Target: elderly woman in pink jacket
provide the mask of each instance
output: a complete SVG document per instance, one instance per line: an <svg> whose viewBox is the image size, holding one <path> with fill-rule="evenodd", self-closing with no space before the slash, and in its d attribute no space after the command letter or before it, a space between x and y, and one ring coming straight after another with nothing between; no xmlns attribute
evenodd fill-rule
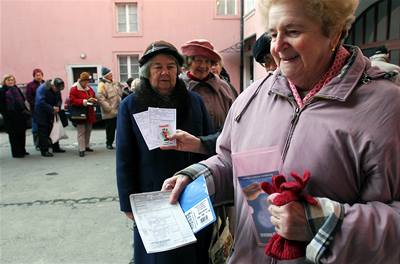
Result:
<svg viewBox="0 0 400 264"><path fill-rule="evenodd" d="M273 74L253 84L240 95L230 110L217 143L217 155L186 168L164 182L163 189L172 189L171 202L175 202L185 185L200 175L205 175L210 194L216 203L234 196L236 213L236 224L234 250L228 263L303 263L307 260L316 263L400 263L400 252L397 245L400 240L400 125L400 90L385 72L371 66L358 47L343 45L343 41L354 19L354 13L358 4L358 0L276 0L263 0L262 4L265 13L267 34L272 38L271 51L278 68ZM270 216L258 220L272 225L276 233L287 240L295 241L304 246L304 256L283 260L265 254L264 247L254 231L256 224L240 184L240 177L253 171L255 167L268 166L272 159L263 154L274 148L278 154L278 171L287 176L293 171L302 172L307 170L312 174L305 191L317 199L317 205L312 205L293 201L281 206L274 205L278 194L270 194L268 209Z"/></svg>

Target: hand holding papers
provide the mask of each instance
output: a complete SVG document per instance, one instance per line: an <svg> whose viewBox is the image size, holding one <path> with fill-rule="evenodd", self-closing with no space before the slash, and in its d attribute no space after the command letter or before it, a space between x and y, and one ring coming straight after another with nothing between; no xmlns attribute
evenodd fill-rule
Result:
<svg viewBox="0 0 400 264"><path fill-rule="evenodd" d="M215 216L208 193L204 176L197 179L187 186L183 192L179 201L177 204L170 204L169 201L170 192L163 191L135 194L130 195L131 206L140 235L147 253L151 253L160 252L177 248L196 242L194 234L216 220Z"/></svg>
<svg viewBox="0 0 400 264"><path fill-rule="evenodd" d="M148 111L140 112L142 113L133 114L135 120L148 147L149 150L152 150L161 146L176 146L176 140L169 140L168 137L176 132L176 109L159 108L155 108L149 107Z"/></svg>

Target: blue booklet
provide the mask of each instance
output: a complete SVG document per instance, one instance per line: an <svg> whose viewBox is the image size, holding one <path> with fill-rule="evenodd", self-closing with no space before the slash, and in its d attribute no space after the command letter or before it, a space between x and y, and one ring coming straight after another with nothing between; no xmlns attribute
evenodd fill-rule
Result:
<svg viewBox="0 0 400 264"><path fill-rule="evenodd" d="M271 183L273 175L278 175L278 171L273 171L255 175L241 176L238 177L238 181L250 208L251 214L253 219L254 225L259 243L263 244L267 243L269 239L275 231L275 227L270 221L270 214L268 210L268 204L267 202L268 194L264 192L261 188L260 184L263 182L267 182Z"/></svg>
<svg viewBox="0 0 400 264"><path fill-rule="evenodd" d="M179 200L180 205L192 229L193 233L196 233L207 226L214 222L216 219L215 213L209 196L205 178L204 176L200 176L195 180L188 185L186 187L182 193Z"/></svg>

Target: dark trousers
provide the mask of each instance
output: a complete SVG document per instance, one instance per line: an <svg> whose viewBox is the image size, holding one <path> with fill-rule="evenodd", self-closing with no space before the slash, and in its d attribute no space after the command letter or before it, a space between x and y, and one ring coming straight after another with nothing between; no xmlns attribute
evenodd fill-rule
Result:
<svg viewBox="0 0 400 264"><path fill-rule="evenodd" d="M53 144L52 145L51 140L49 137L51 132L52 126L50 125L38 124L38 131L39 145L41 153L43 153L48 152L50 147L54 150L58 150L60 149L59 144L59 142L57 142Z"/></svg>
<svg viewBox="0 0 400 264"><path fill-rule="evenodd" d="M105 124L106 136L106 145L112 145L114 141L115 137L115 132L116 128L117 118L114 118L110 119L106 119L104 120Z"/></svg>
<svg viewBox="0 0 400 264"><path fill-rule="evenodd" d="M12 156L15 157L21 157L25 156L26 151L25 147L26 141L25 131L26 131L25 127L19 127L14 130L15 131L10 131L8 134L11 147Z"/></svg>

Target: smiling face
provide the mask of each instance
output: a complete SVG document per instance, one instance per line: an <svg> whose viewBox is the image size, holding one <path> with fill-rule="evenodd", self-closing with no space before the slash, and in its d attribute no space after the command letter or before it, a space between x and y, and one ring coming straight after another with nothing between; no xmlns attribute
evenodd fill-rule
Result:
<svg viewBox="0 0 400 264"><path fill-rule="evenodd" d="M149 80L152 87L157 90L160 94L165 95L170 95L175 87L177 78L177 74L178 70L176 61L169 55L160 54L155 56L155 57L151 59L150 73Z"/></svg>
<svg viewBox="0 0 400 264"><path fill-rule="evenodd" d="M269 33L272 39L271 44L271 54L284 75L300 89L307 90L311 89L314 84L317 83L322 76L329 68L333 54L331 50L335 47L338 41L338 37L328 37L322 34L321 24L317 21L310 18L306 13L302 1L285 0L273 5L269 12Z"/></svg>
<svg viewBox="0 0 400 264"><path fill-rule="evenodd" d="M212 62L207 58L203 56L194 56L189 66L189 69L193 76L200 80L202 80L206 78L209 74L211 70L211 66Z"/></svg>

